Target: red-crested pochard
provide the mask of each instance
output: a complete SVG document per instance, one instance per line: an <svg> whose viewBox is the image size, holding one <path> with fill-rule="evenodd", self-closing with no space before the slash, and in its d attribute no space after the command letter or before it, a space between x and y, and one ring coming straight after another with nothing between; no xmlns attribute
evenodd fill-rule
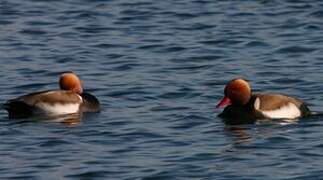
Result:
<svg viewBox="0 0 323 180"><path fill-rule="evenodd" d="M54 90L37 92L29 94L13 99L7 101L3 106L8 112L10 118L24 118L33 116L38 115L47 115L51 116L77 113L86 112L96 112L100 111L100 103L96 97L88 93L83 92L82 84L80 80L76 74L72 72L66 72L61 75L59 80L60 90Z"/></svg>
<svg viewBox="0 0 323 180"><path fill-rule="evenodd" d="M217 106L217 108L222 107L226 107L220 115L219 113L219 117L223 118L225 123L230 124L244 124L253 123L257 120L264 119L295 119L300 118L306 116L310 114L310 110L304 103L304 102L296 98L291 97L280 94L253 94L250 86L248 82L244 79L238 78L230 81L226 86L224 90L224 97Z"/></svg>

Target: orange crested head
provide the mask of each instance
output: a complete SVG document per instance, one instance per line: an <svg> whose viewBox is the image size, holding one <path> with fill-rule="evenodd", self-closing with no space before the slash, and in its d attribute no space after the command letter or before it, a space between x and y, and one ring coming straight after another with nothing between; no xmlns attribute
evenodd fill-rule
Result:
<svg viewBox="0 0 323 180"><path fill-rule="evenodd" d="M81 80L79 78L75 73L71 72L66 72L61 75L59 81L60 88L63 90L69 90L79 94L81 94L83 91Z"/></svg>
<svg viewBox="0 0 323 180"><path fill-rule="evenodd" d="M218 107L223 107L227 105L233 104L234 105L244 105L248 103L251 97L251 88L249 84L246 80L239 78L238 78L230 81L226 86L224 90L224 97L219 103L217 106Z"/></svg>

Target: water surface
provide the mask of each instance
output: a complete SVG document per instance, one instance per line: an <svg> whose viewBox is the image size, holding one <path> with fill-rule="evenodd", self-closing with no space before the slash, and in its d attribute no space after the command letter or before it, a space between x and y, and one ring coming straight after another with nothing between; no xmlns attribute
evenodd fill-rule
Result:
<svg viewBox="0 0 323 180"><path fill-rule="evenodd" d="M315 179L322 176L323 150L323 117L313 117L289 124L261 124L233 127L225 126L217 116L220 111L215 109L216 102L221 99L225 82L238 76L248 79L255 91L279 92L298 97L309 103L311 109L323 112L323 55L323 3L317 0L303 1L290 1L262 0L258 1L168 0L159 1L145 0L84 0L80 1L70 0L49 1L45 0L1 0L0 5L0 57L1 61L0 102L30 92L58 88L57 80L60 72L72 70L79 74L86 90L99 98L102 104L102 113L85 115L79 123L70 124L45 121L41 119L33 120L9 120L5 111L0 111L0 134L1 138L0 153L0 179L86 179L91 178L108 179Z"/></svg>

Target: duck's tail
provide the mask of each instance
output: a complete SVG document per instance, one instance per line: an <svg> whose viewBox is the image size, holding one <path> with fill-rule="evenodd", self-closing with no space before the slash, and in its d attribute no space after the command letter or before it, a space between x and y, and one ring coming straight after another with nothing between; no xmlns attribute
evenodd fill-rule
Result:
<svg viewBox="0 0 323 180"><path fill-rule="evenodd" d="M323 116L323 112L317 111L311 111L309 115L310 116Z"/></svg>
<svg viewBox="0 0 323 180"><path fill-rule="evenodd" d="M1 109L9 110L10 108L10 104L8 100L7 102L6 102L2 104L1 105Z"/></svg>
<svg viewBox="0 0 323 180"><path fill-rule="evenodd" d="M1 108L7 110L10 118L22 118L30 116L32 114L32 110L31 107L22 101L15 99L11 100L10 100L5 103L1 105Z"/></svg>

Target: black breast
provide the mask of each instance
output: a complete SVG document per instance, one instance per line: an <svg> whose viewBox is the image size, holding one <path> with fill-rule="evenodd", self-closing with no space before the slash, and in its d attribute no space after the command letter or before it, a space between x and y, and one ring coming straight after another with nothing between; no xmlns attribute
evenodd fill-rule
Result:
<svg viewBox="0 0 323 180"><path fill-rule="evenodd" d="M81 96L83 99L83 104L82 106L83 112L99 112L100 110L100 103L98 99L93 95L92 95L89 93L88 93L85 92L81 94Z"/></svg>
<svg viewBox="0 0 323 180"><path fill-rule="evenodd" d="M259 112L255 111L254 106L253 108L254 101L253 97L249 102L249 103L243 106L234 105L230 105L225 108L222 113L221 112L218 116L223 119L224 123L230 125L246 124L250 124L254 123L259 119L264 119L265 117Z"/></svg>

